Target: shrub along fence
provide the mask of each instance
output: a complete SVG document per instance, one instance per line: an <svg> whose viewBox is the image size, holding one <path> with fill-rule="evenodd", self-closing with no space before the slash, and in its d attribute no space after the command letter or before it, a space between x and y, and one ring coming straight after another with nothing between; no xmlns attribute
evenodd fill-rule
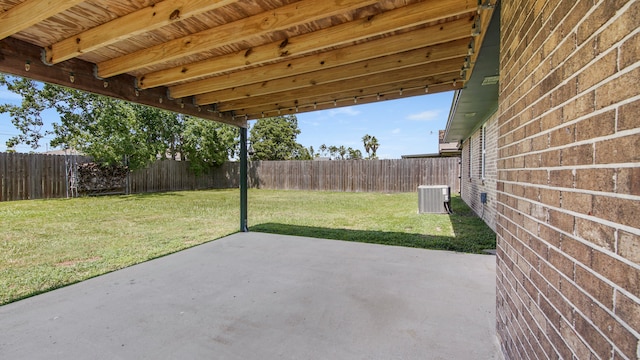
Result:
<svg viewBox="0 0 640 360"><path fill-rule="evenodd" d="M292 190L307 190L357 192L414 192L419 185L449 185L453 192L459 192L460 187L459 158L428 158L423 159L371 160L295 161L251 161L248 165L248 185L252 188ZM56 155L0 153L1 201L47 198L63 198L77 194L77 189L71 169L79 163L91 161L88 157ZM161 160L151 164L148 168L134 171L128 177L126 190L130 193L140 193L187 190L239 188L239 163L229 162L199 177L189 171L188 162L168 160Z"/></svg>

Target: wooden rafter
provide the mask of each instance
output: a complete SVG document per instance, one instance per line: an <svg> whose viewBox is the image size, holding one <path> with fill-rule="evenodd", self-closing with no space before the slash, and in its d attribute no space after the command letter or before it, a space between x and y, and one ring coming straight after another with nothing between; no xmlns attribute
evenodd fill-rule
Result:
<svg viewBox="0 0 640 360"><path fill-rule="evenodd" d="M209 107L197 106L192 101L168 99L166 95L167 88L158 88L141 91L137 91L132 85L135 79L129 75L123 74L105 81L97 79L93 73L93 64L77 59L72 59L56 65L48 66L39 61L41 54L41 48L13 38L0 39L0 72L21 76L33 79L115 98L167 110L225 123L237 126L246 127L246 122L242 119L236 120L229 114L220 113Z"/></svg>
<svg viewBox="0 0 640 360"><path fill-rule="evenodd" d="M236 2L236 0L221 0L217 1L205 0L166 0L113 20L56 43L46 49L46 61L55 64L63 61L114 43L123 39L146 32L151 31L174 22L202 13L220 8Z"/></svg>
<svg viewBox="0 0 640 360"><path fill-rule="evenodd" d="M446 69L460 67L460 58L464 57L469 42L463 40L457 42L457 44L439 48L424 48L345 65L339 67L278 79L220 90L205 94L211 99L221 99L215 102L220 102L251 97L252 98L280 92L302 89L365 77L367 82L374 83L378 78L373 75L386 73L387 78L389 71L406 76L400 69L413 68L425 64L433 63L433 69L437 69L444 64L448 64ZM452 62L443 62L450 59L456 59ZM415 73L414 77L420 73Z"/></svg>
<svg viewBox="0 0 640 360"><path fill-rule="evenodd" d="M256 47L235 53L203 61L146 74L139 78L140 88L146 88L190 80L209 75L240 69L248 65L256 65L291 57L301 55L339 45L346 44L369 37L439 20L446 17L467 14L474 14L477 8L451 1L442 1L438 2L449 6L434 6L434 1L425 1L388 11L369 18L346 23L329 28L298 36L286 42L276 42ZM452 39L470 35L472 22L467 19L441 24L437 28L442 28L442 34L450 34ZM434 32L428 35L445 42L446 36L438 35ZM423 41L430 42L430 38L424 38Z"/></svg>
<svg viewBox="0 0 640 360"><path fill-rule="evenodd" d="M464 86L462 81L453 82L458 75L457 71L452 73L400 82L368 88L335 93L330 95L320 95L301 99L282 101L273 104L254 106L233 110L236 115L241 118L246 115L248 119L254 119L285 114L292 114L320 110L330 109L338 107L355 105L402 98L410 96L416 96L460 89ZM427 88L426 84L431 84Z"/></svg>
<svg viewBox="0 0 640 360"><path fill-rule="evenodd" d="M289 76L294 76L315 71L326 70L356 62L382 57L432 45L430 52L439 53L452 46L457 48L461 40L464 44L461 53L466 53L469 42L468 20L460 20L449 26L433 26L348 47L304 57L237 72L228 75L215 77L170 87L171 96L176 98L225 89L229 87L236 87L248 84L262 82ZM452 43L443 43L441 42L462 39Z"/></svg>
<svg viewBox="0 0 640 360"><path fill-rule="evenodd" d="M84 1L85 0L50 0L46 1L38 0L27 0L4 12L0 12L0 39L3 39L38 23L50 17L68 9Z"/></svg>
<svg viewBox="0 0 640 360"><path fill-rule="evenodd" d="M196 96L196 103L201 105L210 104L217 104L219 110L226 111L253 106L276 103L290 99L296 99L338 92L365 88L418 78L431 76L458 71L459 76L460 62L456 59L424 64L393 71L392 75L388 72L383 72L371 75L358 77L300 89L287 90L260 96L240 96L230 90L200 95Z"/></svg>
<svg viewBox="0 0 640 360"><path fill-rule="evenodd" d="M421 94L427 86L430 92L451 90L463 87L474 68L484 34L493 10L484 2L473 0L185 0L41 0L0 0L0 51L0 71L240 126L246 126L245 117L253 118L264 113L304 111L375 101Z"/></svg>
<svg viewBox="0 0 640 360"><path fill-rule="evenodd" d="M240 41L261 36L276 31L282 30L338 14L342 12L359 8L377 2L373 0L304 0L280 8L219 26L211 29L170 41L120 57L105 61L98 64L98 73L100 77L106 78L144 67L180 58L211 49L217 48Z"/></svg>

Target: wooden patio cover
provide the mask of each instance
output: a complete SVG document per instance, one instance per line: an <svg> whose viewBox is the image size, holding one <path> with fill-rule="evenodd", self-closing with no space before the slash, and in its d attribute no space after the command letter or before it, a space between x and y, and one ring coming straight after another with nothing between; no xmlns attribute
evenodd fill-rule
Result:
<svg viewBox="0 0 640 360"><path fill-rule="evenodd" d="M470 76L495 0L254 0L0 0L0 72L18 75L243 127L250 119L358 104L459 89Z"/></svg>

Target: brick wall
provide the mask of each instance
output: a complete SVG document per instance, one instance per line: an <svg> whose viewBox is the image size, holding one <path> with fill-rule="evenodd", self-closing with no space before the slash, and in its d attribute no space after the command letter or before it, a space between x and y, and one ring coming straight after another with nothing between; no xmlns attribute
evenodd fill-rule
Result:
<svg viewBox="0 0 640 360"><path fill-rule="evenodd" d="M496 213L497 209L496 194L497 170L496 164L497 156L497 142L498 130L497 113L494 113L484 124L485 161L484 178L482 172L482 137L483 131L481 127L473 133L471 137L463 142L462 155L462 172L461 183L462 189L461 194L462 198L474 211L479 216L495 231L496 229ZM480 193L487 192L487 203L483 205L480 200Z"/></svg>
<svg viewBox="0 0 640 360"><path fill-rule="evenodd" d="M638 359L640 353L640 63L639 0L524 0L502 2L501 31L498 161L498 233L497 300L498 334L505 357L515 359Z"/></svg>

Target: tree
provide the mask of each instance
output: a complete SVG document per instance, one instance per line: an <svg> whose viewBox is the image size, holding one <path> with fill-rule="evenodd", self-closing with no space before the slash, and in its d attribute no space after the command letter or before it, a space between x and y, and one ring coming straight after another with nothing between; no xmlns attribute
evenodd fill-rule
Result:
<svg viewBox="0 0 640 360"><path fill-rule="evenodd" d="M165 152L160 142L151 135L147 125L139 119L137 109L128 103L110 98L69 89L61 89L56 93L54 107L60 115L61 124L54 124L54 133L56 137L51 141L51 145L75 149L92 157L97 162L109 165L123 164L125 160L131 169L136 169L146 166L155 159L160 151Z"/></svg>
<svg viewBox="0 0 640 360"><path fill-rule="evenodd" d="M182 136L187 116L181 114L177 114L159 109L142 105L137 105L133 104L135 111L149 142L156 144L156 151L160 156L164 151L169 158L176 160L182 153Z"/></svg>
<svg viewBox="0 0 640 360"><path fill-rule="evenodd" d="M20 134L6 142L9 148L21 143L27 144L34 149L39 148L39 142L46 134L54 134L55 138L51 142L51 146L75 149L93 157L95 161L105 164L121 164L125 158L131 170L147 166L158 157L164 158L168 155L173 159L179 154L195 160L192 166L194 171L200 172L209 167L218 165L222 159L233 157L237 150L237 130L233 127L193 118L158 109L130 103L102 96L49 84L41 84L27 79L0 75L0 84L23 97L22 105L0 105L0 112L8 112ZM42 133L42 112L50 108L55 109L60 116L60 123L53 123L54 132Z"/></svg>
<svg viewBox="0 0 640 360"><path fill-rule="evenodd" d="M376 153L379 146L378 140L377 140L375 136L373 136L370 141L371 157L373 159L377 159L377 157Z"/></svg>
<svg viewBox="0 0 640 360"><path fill-rule="evenodd" d="M188 116L186 118L184 130L182 134L182 143L183 156L189 161L191 170L198 175L203 173L216 166L223 164L234 151L234 143L236 130L227 125L221 124L208 120Z"/></svg>
<svg viewBox="0 0 640 360"><path fill-rule="evenodd" d="M358 160L362 159L362 152L358 149L354 149L350 147L347 149L348 155L348 159L353 160Z"/></svg>
<svg viewBox="0 0 640 360"><path fill-rule="evenodd" d="M335 159L336 155L338 152L339 151L337 146L332 145L328 147L328 151L331 158L331 159Z"/></svg>
<svg viewBox="0 0 640 360"><path fill-rule="evenodd" d="M11 138L7 141L6 146L10 149L21 143L28 145L33 149L37 149L40 141L46 134L42 133L43 122L41 113L49 107L51 103L44 95L39 88L39 84L32 80L24 78L19 78L11 77L0 74L0 85L6 86L8 90L22 96L22 102L21 106L6 104L0 105L0 113L9 113L12 123L20 134Z"/></svg>
<svg viewBox="0 0 640 360"><path fill-rule="evenodd" d="M321 144L319 148L320 151L322 156L326 156L328 148L327 148L326 144Z"/></svg>
<svg viewBox="0 0 640 360"><path fill-rule="evenodd" d="M344 160L347 153L347 148L346 150L345 146L341 145L342 146L338 147L337 151L340 156L341 160Z"/></svg>
<svg viewBox="0 0 640 360"><path fill-rule="evenodd" d="M368 158L371 150L371 146L370 142L372 137L368 134L365 134L362 138L363 143L365 150L366 153Z"/></svg>
<svg viewBox="0 0 640 360"><path fill-rule="evenodd" d="M254 151L253 160L281 160L304 159L310 159L311 157L308 150L300 144L296 142L297 136L300 132L298 125L297 119L295 115L286 115L269 118L258 119L251 129L249 139Z"/></svg>
<svg viewBox="0 0 640 360"><path fill-rule="evenodd" d="M369 134L365 134L362 139L367 156L368 159L376 159L377 157L376 153L378 148L379 148L380 143L379 145L377 138L374 136L370 136Z"/></svg>

